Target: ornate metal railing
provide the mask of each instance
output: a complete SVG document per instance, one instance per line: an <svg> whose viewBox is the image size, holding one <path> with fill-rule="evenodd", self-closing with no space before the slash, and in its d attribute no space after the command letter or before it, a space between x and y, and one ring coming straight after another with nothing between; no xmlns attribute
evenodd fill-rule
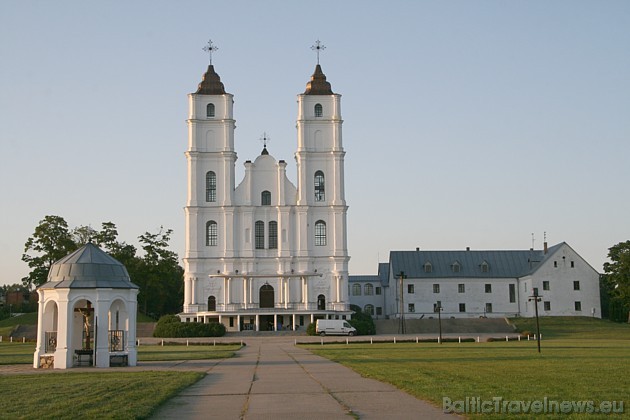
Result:
<svg viewBox="0 0 630 420"><path fill-rule="evenodd" d="M108 335L109 347L109 351L111 352L124 351L124 330L110 330Z"/></svg>
<svg viewBox="0 0 630 420"><path fill-rule="evenodd" d="M57 331L46 331L45 334L45 353L52 353L56 351L57 341Z"/></svg>
<svg viewBox="0 0 630 420"><path fill-rule="evenodd" d="M308 303L276 303L273 308L261 308L258 303L252 303L244 304L240 303L230 304L216 304L215 311L212 312L230 312L246 310L248 311L263 312L271 309L277 312L280 311L305 311L322 310L349 311L349 303L326 303L324 307L314 302L310 302Z"/></svg>

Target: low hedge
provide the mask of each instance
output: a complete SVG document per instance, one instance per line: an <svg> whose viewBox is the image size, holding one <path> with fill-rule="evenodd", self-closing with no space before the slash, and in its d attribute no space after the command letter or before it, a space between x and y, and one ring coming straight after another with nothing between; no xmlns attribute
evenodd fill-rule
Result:
<svg viewBox="0 0 630 420"><path fill-rule="evenodd" d="M205 337L220 337L225 335L226 329L223 324L214 322L212 323L205 323L189 322L185 323L181 322L180 318L175 315L165 315L159 319L153 334L154 337L167 338Z"/></svg>

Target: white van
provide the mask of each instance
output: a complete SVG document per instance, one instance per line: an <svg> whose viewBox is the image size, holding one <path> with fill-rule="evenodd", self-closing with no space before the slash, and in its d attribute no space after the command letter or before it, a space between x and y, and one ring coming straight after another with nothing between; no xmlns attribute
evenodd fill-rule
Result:
<svg viewBox="0 0 630 420"><path fill-rule="evenodd" d="M322 336L329 335L345 335L352 336L356 335L356 329L349 324L346 320L330 320L318 319L316 323L316 333Z"/></svg>

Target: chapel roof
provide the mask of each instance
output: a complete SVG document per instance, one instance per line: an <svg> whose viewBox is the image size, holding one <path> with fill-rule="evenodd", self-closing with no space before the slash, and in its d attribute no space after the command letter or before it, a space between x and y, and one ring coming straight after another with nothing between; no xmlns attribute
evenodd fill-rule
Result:
<svg viewBox="0 0 630 420"><path fill-rule="evenodd" d="M43 289L64 288L79 288L83 289L90 288L136 289L139 287L131 282L129 275L124 265L103 251L97 246L91 243L87 244L56 262L52 265L48 275L48 281L39 287Z"/></svg>
<svg viewBox="0 0 630 420"><path fill-rule="evenodd" d="M332 95L333 93L330 83L326 79L326 77L322 71L320 64L317 64L314 72L306 86L305 95Z"/></svg>
<svg viewBox="0 0 630 420"><path fill-rule="evenodd" d="M203 76L201 83L198 85L198 89L195 93L199 94L210 95L222 95L226 93L224 86L220 79L220 76L216 72L212 64L210 64L206 72Z"/></svg>

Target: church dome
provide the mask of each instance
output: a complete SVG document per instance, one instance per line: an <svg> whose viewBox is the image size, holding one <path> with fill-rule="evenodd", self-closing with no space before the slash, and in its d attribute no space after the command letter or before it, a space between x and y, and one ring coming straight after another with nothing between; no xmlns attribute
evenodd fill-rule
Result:
<svg viewBox="0 0 630 420"><path fill-rule="evenodd" d="M314 74L311 76L311 80L307 84L306 89L304 93L306 95L332 95L333 93L330 82L327 81L325 76L319 64L317 64L315 70Z"/></svg>
<svg viewBox="0 0 630 420"><path fill-rule="evenodd" d="M210 95L221 95L226 94L224 86L220 79L220 77L215 71L213 65L209 64L207 71L202 78L202 82L198 85L198 89L195 93L199 94Z"/></svg>
<svg viewBox="0 0 630 420"><path fill-rule="evenodd" d="M39 287L43 289L56 288L91 288L135 289L139 287L131 282L129 275L125 266L92 243L87 244L53 264L49 272L47 283Z"/></svg>

